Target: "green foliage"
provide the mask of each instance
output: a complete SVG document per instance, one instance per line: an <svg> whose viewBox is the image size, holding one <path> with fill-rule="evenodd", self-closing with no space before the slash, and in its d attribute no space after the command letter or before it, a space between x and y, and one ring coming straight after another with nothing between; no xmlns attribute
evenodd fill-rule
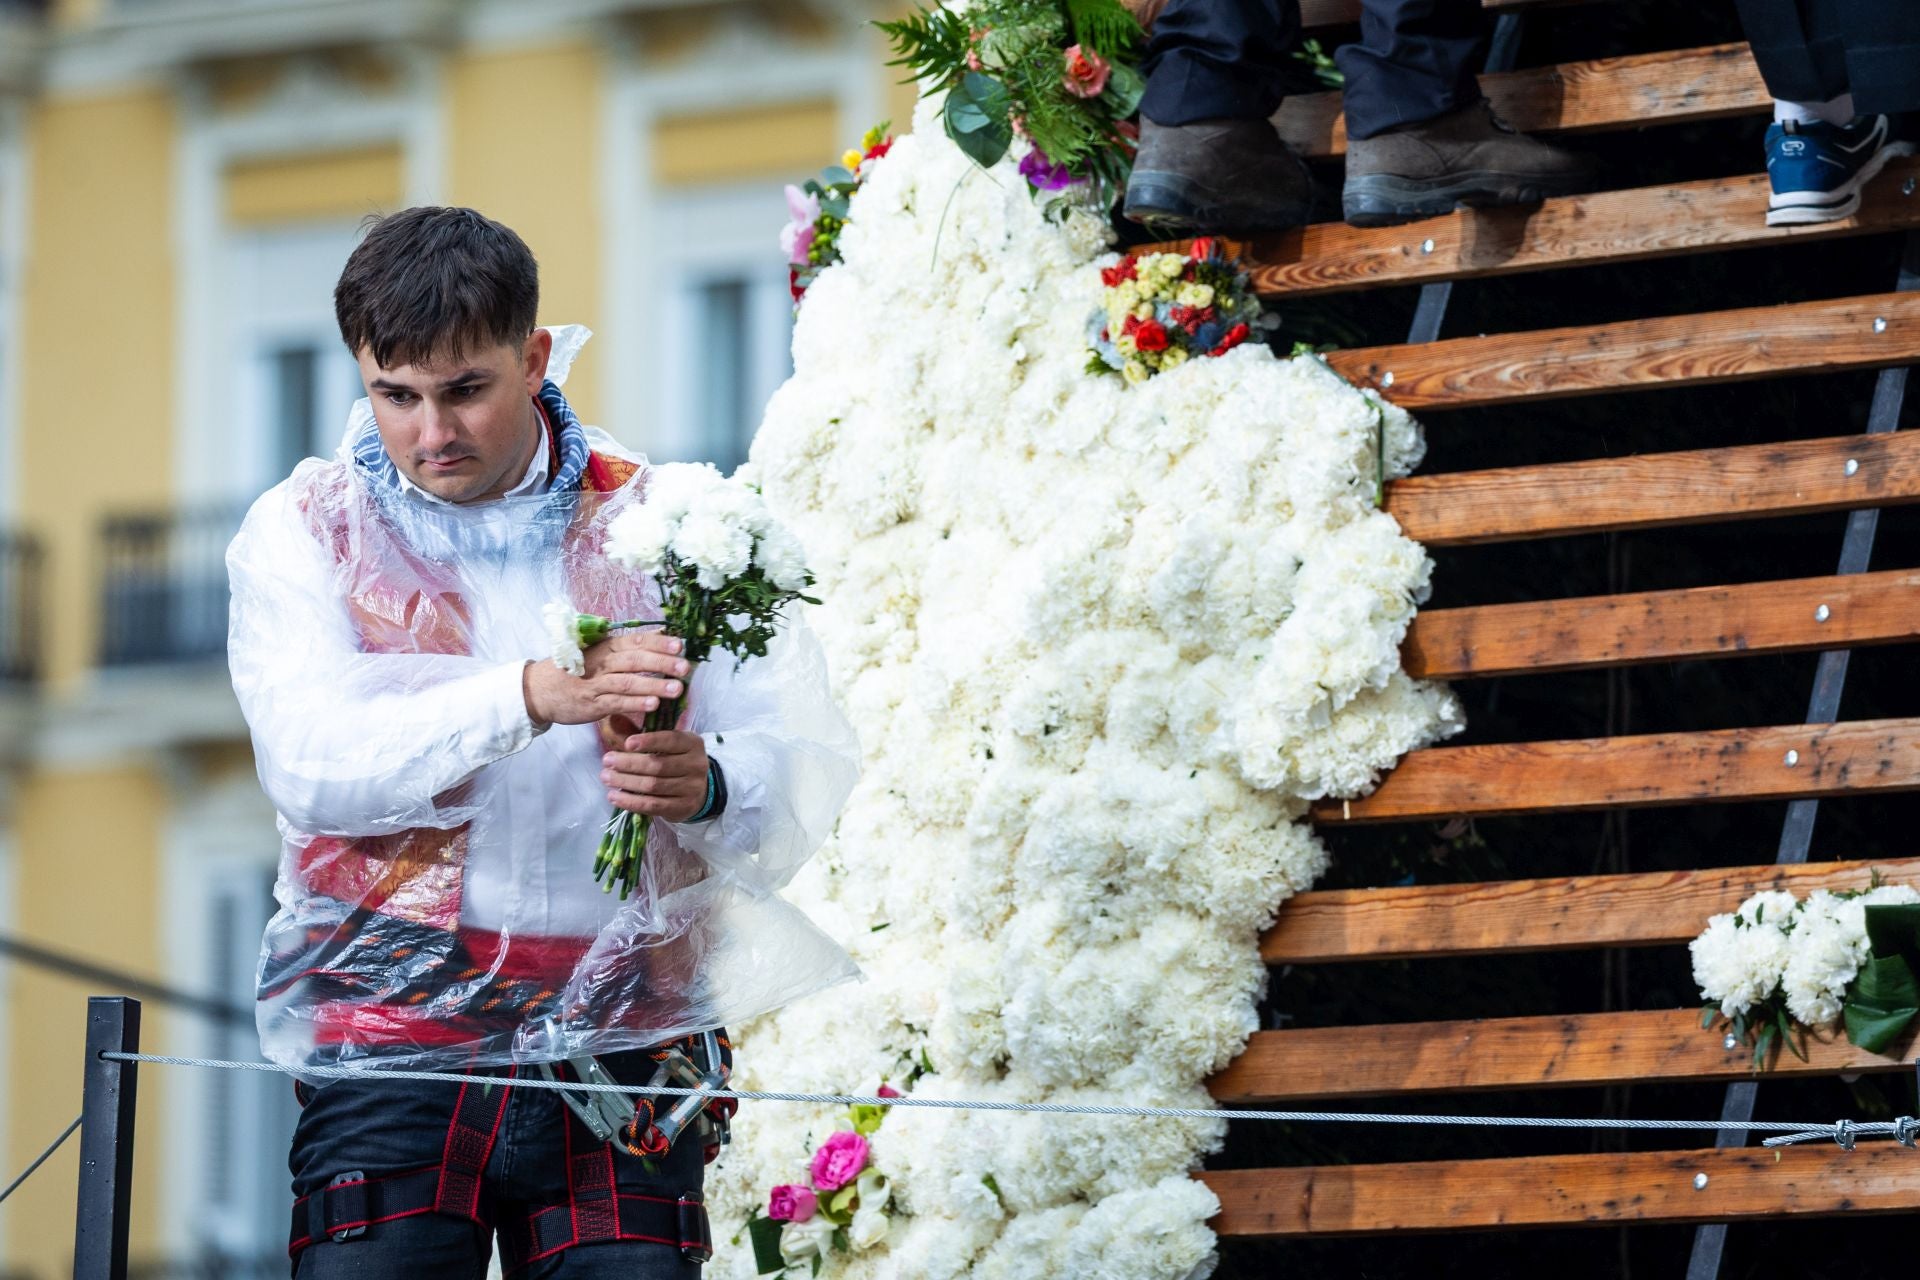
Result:
<svg viewBox="0 0 1920 1280"><path fill-rule="evenodd" d="M1920 904L1883 904L1866 907L1865 913L1871 958L1862 966L1847 994L1843 1011L1848 1039L1858 1047L1877 1054L1888 1048L1920 1012L1920 908Z"/></svg>
<svg viewBox="0 0 1920 1280"><path fill-rule="evenodd" d="M751 1242L757 1274L763 1275L781 1272L786 1269L779 1245L782 1224L757 1211L746 1222L746 1230Z"/></svg>
<svg viewBox="0 0 1920 1280"><path fill-rule="evenodd" d="M1012 141L1008 91L997 81L979 72L969 72L949 91L944 110L945 130L962 152L983 168L990 167L1004 157Z"/></svg>
<svg viewBox="0 0 1920 1280"><path fill-rule="evenodd" d="M875 26L889 37L897 56L886 65L904 67L909 71L908 80L931 80L937 85L950 84L954 78L953 68L964 66L971 42L971 26L965 17L943 8L923 9L906 18L891 22L876 22Z"/></svg>
<svg viewBox="0 0 1920 1280"><path fill-rule="evenodd" d="M1290 56L1306 64L1317 81L1329 89L1341 89L1345 82L1344 73L1340 70L1331 54L1327 52L1318 39L1308 38Z"/></svg>

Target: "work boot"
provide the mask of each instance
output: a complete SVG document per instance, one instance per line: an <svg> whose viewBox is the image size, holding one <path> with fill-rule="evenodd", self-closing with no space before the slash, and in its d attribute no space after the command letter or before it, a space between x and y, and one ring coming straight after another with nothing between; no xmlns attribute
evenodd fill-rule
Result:
<svg viewBox="0 0 1920 1280"><path fill-rule="evenodd" d="M1217 119L1178 126L1162 126L1142 117L1140 142L1126 193L1125 217L1161 232L1254 232L1295 227L1307 222L1313 201L1313 183L1305 164L1284 146L1268 120Z"/></svg>
<svg viewBox="0 0 1920 1280"><path fill-rule="evenodd" d="M1449 213L1458 205L1477 207L1537 203L1549 197L1574 194L1591 189L1595 168L1588 157L1540 142L1514 130L1483 100L1447 115L1349 143L1343 205L1346 221L1355 226L1382 226Z"/></svg>

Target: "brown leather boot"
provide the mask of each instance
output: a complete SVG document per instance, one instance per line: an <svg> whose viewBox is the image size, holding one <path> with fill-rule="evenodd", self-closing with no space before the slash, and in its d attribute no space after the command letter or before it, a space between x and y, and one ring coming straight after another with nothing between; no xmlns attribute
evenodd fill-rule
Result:
<svg viewBox="0 0 1920 1280"><path fill-rule="evenodd" d="M1542 143L1512 129L1483 100L1448 115L1349 143L1343 205L1346 221L1355 226L1381 226L1449 213L1458 205L1473 207L1537 203L1549 197L1581 193L1593 187L1594 165L1586 156Z"/></svg>
<svg viewBox="0 0 1920 1280"><path fill-rule="evenodd" d="M1124 214L1128 219L1167 232L1254 232L1299 226L1308 220L1313 200L1313 183L1305 165L1282 144L1268 120L1221 119L1164 127L1142 117L1140 143L1127 189Z"/></svg>

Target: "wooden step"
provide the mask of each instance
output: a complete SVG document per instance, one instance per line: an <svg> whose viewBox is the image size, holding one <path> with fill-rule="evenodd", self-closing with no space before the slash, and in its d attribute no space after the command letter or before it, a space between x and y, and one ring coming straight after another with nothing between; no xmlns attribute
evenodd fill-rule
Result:
<svg viewBox="0 0 1920 1280"><path fill-rule="evenodd" d="M1287 899L1260 944L1262 959L1270 965L1520 953L1678 944L1695 938L1711 915L1733 910L1750 895L1765 890L1785 890L1803 896L1819 888L1834 891L1870 888L1876 874L1887 883L1920 883L1920 857L1748 867L1306 892Z"/></svg>
<svg viewBox="0 0 1920 1280"><path fill-rule="evenodd" d="M1920 1155L1892 1141L1864 1141L1850 1153L1831 1143L1810 1143L1778 1150L1755 1147L1360 1165L1209 1171L1199 1177L1219 1197L1222 1211L1209 1224L1222 1237L1233 1239L1501 1229L1529 1227L1732 1221L1791 1213L1806 1216L1913 1211L1920 1206ZM1472 1130L1462 1129L1461 1146L1474 1142Z"/></svg>
<svg viewBox="0 0 1920 1280"><path fill-rule="evenodd" d="M1576 132L1715 119L1770 110L1772 102L1745 43L1737 43L1596 60L1481 75L1482 91L1503 119L1524 132ZM1347 141L1339 91L1296 96L1285 101L1273 120L1277 130L1296 154L1317 158L1344 155Z"/></svg>
<svg viewBox="0 0 1920 1280"><path fill-rule="evenodd" d="M1753 1078L1751 1046L1740 1042L1728 1050L1724 1028L1704 1029L1699 1007L1681 1009L1356 1026L1256 1032L1242 1054L1208 1084L1212 1095L1222 1106L1262 1106L1316 1099L1644 1083L1657 1080L1728 1081ZM1862 1051L1837 1032L1825 1038L1808 1037L1802 1044L1807 1061L1784 1049L1767 1067L1767 1079L1858 1072L1909 1072L1910 1034L1889 1055Z"/></svg>
<svg viewBox="0 0 1920 1280"><path fill-rule="evenodd" d="M1897 571L1437 610L1417 615L1402 647L1403 668L1414 677L1455 679L1591 669L1678 659L1795 652L1920 639L1920 571Z"/></svg>
<svg viewBox="0 0 1920 1280"><path fill-rule="evenodd" d="M1408 536L1430 547L1465 545L1905 504L1920 500L1920 431L1876 436L1850 436L1435 475L1417 475L1388 484L1386 505Z"/></svg>
<svg viewBox="0 0 1920 1280"><path fill-rule="evenodd" d="M1309 817L1322 824L1558 812L1702 802L1823 797L1855 792L1920 789L1920 719L1884 719L1837 723L1575 740L1433 748L1410 753L1366 797L1350 801L1326 800L1313 804Z"/></svg>
<svg viewBox="0 0 1920 1280"><path fill-rule="evenodd" d="M1462 409L1522 400L1540 401L1607 392L1727 383L1804 372L1881 367L1920 360L1920 293L1892 293L1825 301L1333 352L1325 358L1339 374L1412 410Z"/></svg>
<svg viewBox="0 0 1920 1280"><path fill-rule="evenodd" d="M1896 159L1866 188L1859 213L1835 223L1769 228L1764 221L1770 185L1764 173L1553 199L1536 206L1459 211L1440 217L1388 228L1355 228L1335 221L1248 239L1220 238L1223 246L1241 260L1259 294L1276 298L1607 263L1908 229L1920 226L1920 191L1907 193L1907 178L1920 179L1920 157ZM1157 246L1184 252L1189 240Z"/></svg>

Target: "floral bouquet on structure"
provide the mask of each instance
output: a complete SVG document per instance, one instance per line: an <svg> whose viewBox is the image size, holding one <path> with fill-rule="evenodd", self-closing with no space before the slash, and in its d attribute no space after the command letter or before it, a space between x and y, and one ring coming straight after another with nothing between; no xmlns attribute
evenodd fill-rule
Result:
<svg viewBox="0 0 1920 1280"><path fill-rule="evenodd" d="M609 524L606 553L613 562L656 578L661 591L661 619L622 622L578 612L566 601L546 606L555 664L575 675L585 674L583 650L620 630L657 625L683 642L683 658L696 666L718 648L741 659L765 656L784 607L795 600L819 603L802 592L814 582L798 540L772 517L758 489L742 481L727 479L709 464L667 464L650 471L645 502L616 516ZM618 884L622 900L628 898L639 879L651 818L616 808L605 829L594 863L594 876L609 893ZM643 733L674 728L679 718L684 697L665 699L644 718Z"/></svg>
<svg viewBox="0 0 1920 1280"><path fill-rule="evenodd" d="M892 63L947 94L943 116L944 129L960 150L984 169L1005 157L1017 136L1031 147L1019 165L1032 193L1054 196L1049 211L1073 201L1105 213L1123 193L1131 168L1137 130L1129 121L1144 94L1145 78L1134 65L1145 42L1140 22L1119 0L977 0L960 13L942 6L898 21L878 23L899 55Z"/></svg>
<svg viewBox="0 0 1920 1280"><path fill-rule="evenodd" d="M1118 374L1134 385L1196 357L1219 357L1247 340L1262 318L1261 306L1250 290L1248 278L1211 238L1194 239L1188 254L1164 253L1123 257L1118 264L1103 269L1104 303L1090 318L1088 372Z"/></svg>
<svg viewBox="0 0 1920 1280"><path fill-rule="evenodd" d="M891 1222L886 1212L892 1196L887 1177L873 1165L868 1139L878 1130L888 1110L884 1105L858 1104L849 1108L848 1128L835 1130L810 1154L807 1183L777 1185L771 1189L767 1210L750 1218L747 1225L759 1274L786 1273L789 1268L804 1265L817 1276L831 1251L848 1253L870 1249L886 1238ZM900 1098L899 1091L883 1084L875 1095L882 1098Z"/></svg>
<svg viewBox="0 0 1920 1280"><path fill-rule="evenodd" d="M839 165L824 169L817 179L809 180L801 187L787 186L785 190L790 220L781 231L780 244L788 259L790 291L796 306L822 270L842 260L837 239L848 218L851 196L867 178L873 162L886 155L894 143L886 121L866 132L859 147L845 152Z"/></svg>
<svg viewBox="0 0 1920 1280"><path fill-rule="evenodd" d="M1796 1034L1842 1024L1850 1043L1869 1052L1884 1052L1920 1012L1920 893L1908 885L1875 885L1866 891L1814 891L1803 901L1786 891L1770 890L1752 895L1735 912L1715 915L1690 947L1694 977L1704 998L1703 1027L1722 1017L1728 1022L1727 1048L1743 1040L1752 1045L1754 1070L1763 1068L1771 1052L1784 1045L1805 1059Z"/></svg>

